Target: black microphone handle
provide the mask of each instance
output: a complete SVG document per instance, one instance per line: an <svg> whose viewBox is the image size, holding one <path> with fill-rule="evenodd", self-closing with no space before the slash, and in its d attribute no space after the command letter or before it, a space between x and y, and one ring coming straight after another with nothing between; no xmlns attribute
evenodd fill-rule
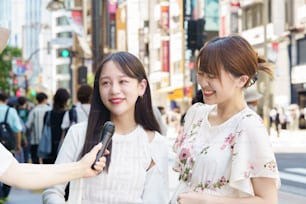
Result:
<svg viewBox="0 0 306 204"><path fill-rule="evenodd" d="M111 140L113 134L109 132L107 132L102 141L100 142L102 142L102 146L100 150L98 151L95 161L92 165L91 168L94 169L94 166L97 161L103 156L104 156L105 151L109 144Z"/></svg>

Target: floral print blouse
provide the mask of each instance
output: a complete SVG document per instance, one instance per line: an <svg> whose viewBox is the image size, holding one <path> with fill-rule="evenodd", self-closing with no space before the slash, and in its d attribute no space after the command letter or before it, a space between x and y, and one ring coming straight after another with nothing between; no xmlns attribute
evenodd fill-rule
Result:
<svg viewBox="0 0 306 204"><path fill-rule="evenodd" d="M188 111L185 117L185 123L181 134L177 139L175 143L174 148L177 153L177 158L173 169L179 172L179 184L173 195L171 203L176 204L177 197L180 193L190 191L203 192L210 195L238 197L249 196L255 195L251 183L251 178L258 177L264 177L275 178L276 184L279 188L280 182L276 161L266 129L261 118L250 108L246 108L233 116L222 124L215 126L211 126L208 120L208 114L212 111L215 106L198 103L192 106Z"/></svg>

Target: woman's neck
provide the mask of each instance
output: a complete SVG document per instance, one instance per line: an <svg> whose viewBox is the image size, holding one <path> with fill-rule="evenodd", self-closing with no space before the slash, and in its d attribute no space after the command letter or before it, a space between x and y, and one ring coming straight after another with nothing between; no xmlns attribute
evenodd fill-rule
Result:
<svg viewBox="0 0 306 204"><path fill-rule="evenodd" d="M134 118L133 119L124 117L112 117L111 119L115 126L115 132L119 134L124 135L129 133L133 131L137 126L137 124Z"/></svg>
<svg viewBox="0 0 306 204"><path fill-rule="evenodd" d="M234 106L224 105L219 104L215 106L215 107L211 112L209 115L209 120L212 125L218 125L223 123L228 120L233 116L241 111L247 107L246 103L243 103L239 104L235 104Z"/></svg>

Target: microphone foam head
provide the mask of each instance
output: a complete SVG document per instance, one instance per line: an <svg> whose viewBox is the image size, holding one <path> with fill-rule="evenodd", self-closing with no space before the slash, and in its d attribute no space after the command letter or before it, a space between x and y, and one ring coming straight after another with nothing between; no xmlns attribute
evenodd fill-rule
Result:
<svg viewBox="0 0 306 204"><path fill-rule="evenodd" d="M106 121L103 127L103 130L112 134L113 134L115 130L115 126L114 125L111 121L107 121L107 123Z"/></svg>

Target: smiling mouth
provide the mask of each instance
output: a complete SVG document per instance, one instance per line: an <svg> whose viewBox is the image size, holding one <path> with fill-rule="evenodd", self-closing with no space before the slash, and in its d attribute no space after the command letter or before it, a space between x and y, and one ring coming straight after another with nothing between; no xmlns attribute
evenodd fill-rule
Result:
<svg viewBox="0 0 306 204"><path fill-rule="evenodd" d="M124 100L121 98L116 98L114 99L110 99L110 102L113 104L119 104Z"/></svg>
<svg viewBox="0 0 306 204"><path fill-rule="evenodd" d="M216 91L203 91L203 95L206 97L212 96L215 92Z"/></svg>

